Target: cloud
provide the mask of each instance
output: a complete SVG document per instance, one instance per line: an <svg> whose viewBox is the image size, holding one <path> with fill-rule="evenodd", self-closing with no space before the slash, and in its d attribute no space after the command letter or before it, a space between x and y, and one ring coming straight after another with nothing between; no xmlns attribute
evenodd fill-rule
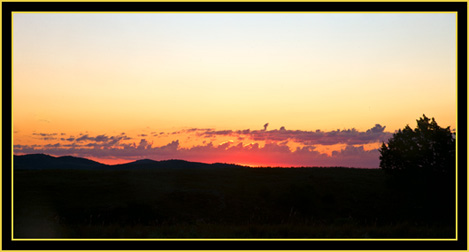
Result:
<svg viewBox="0 0 469 252"><path fill-rule="evenodd" d="M46 148L56 148L61 147L61 144L59 143L55 143L57 144L49 144L43 146Z"/></svg>
<svg viewBox="0 0 469 252"><path fill-rule="evenodd" d="M150 143L145 139L141 139L141 140L138 146L137 145L137 149L141 150L146 149L151 149L152 143Z"/></svg>
<svg viewBox="0 0 469 252"><path fill-rule="evenodd" d="M80 142L81 141L85 141L92 140L94 139L91 139L87 136L89 135L82 135L82 136L76 139L75 141Z"/></svg>
<svg viewBox="0 0 469 252"><path fill-rule="evenodd" d="M374 127L368 130L367 131L367 132L370 131L373 133L380 133L384 132L385 126L381 126L380 124L376 124Z"/></svg>
<svg viewBox="0 0 469 252"><path fill-rule="evenodd" d="M54 137L58 135L58 133L32 133L33 136L40 136L40 137L36 139L47 140L55 140L59 138L56 137Z"/></svg>
<svg viewBox="0 0 469 252"><path fill-rule="evenodd" d="M38 139L45 140L56 140L59 138L53 137L42 137L44 138L40 138Z"/></svg>
<svg viewBox="0 0 469 252"><path fill-rule="evenodd" d="M345 144L354 145L374 143L387 141L393 134L389 132L384 132L385 127L378 124L371 128L363 132L357 130L353 128L344 130L322 131L318 130L314 131L290 130L285 129L283 126L278 130L267 130L268 123L264 126L264 130L248 130L250 129L236 131L228 130L217 130L205 129L196 131L198 136L209 138L216 136L228 136L246 138L256 141L272 141L279 142L288 140L306 145L326 145Z"/></svg>
<svg viewBox="0 0 469 252"><path fill-rule="evenodd" d="M87 134L83 135L78 138L74 139L72 137L66 140L78 142L90 142L103 143L107 145L114 145L118 143L123 140L128 140L133 139L125 135L110 136L110 137L106 135L99 135L95 137L91 137Z"/></svg>
<svg viewBox="0 0 469 252"><path fill-rule="evenodd" d="M54 136L58 135L58 133L32 133L33 135L45 137Z"/></svg>
<svg viewBox="0 0 469 252"><path fill-rule="evenodd" d="M231 130L223 130L219 131L209 130L205 130L205 131L199 134L198 135L198 136L202 136L208 138L215 136L225 136L229 135L230 136L234 134L235 133Z"/></svg>

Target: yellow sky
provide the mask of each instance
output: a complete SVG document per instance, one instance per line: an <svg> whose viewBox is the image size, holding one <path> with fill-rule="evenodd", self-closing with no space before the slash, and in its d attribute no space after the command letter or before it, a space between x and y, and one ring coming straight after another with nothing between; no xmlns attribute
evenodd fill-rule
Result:
<svg viewBox="0 0 469 252"><path fill-rule="evenodd" d="M318 129L326 131L355 128L362 131L372 128L377 123L386 126L386 131L393 132L409 123L412 127L422 114L435 118L441 126L456 127L456 17L454 13L436 14L180 14L37 14L20 13L13 16L13 118L15 143L26 143L33 132L63 132L70 136L82 133L115 135L123 132L135 136L144 132L173 131L185 128L212 128L223 130L261 129L268 121L270 129L286 128L292 130L314 131Z"/></svg>

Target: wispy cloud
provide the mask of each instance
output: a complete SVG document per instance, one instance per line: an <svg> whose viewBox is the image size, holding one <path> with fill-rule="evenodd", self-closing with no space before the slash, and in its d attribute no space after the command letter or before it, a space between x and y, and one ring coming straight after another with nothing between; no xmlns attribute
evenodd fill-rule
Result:
<svg viewBox="0 0 469 252"><path fill-rule="evenodd" d="M80 142L84 141L91 142L104 143L107 145L114 145L118 143L122 140L128 140L133 139L125 135L111 136L110 137L105 135L99 135L95 137L91 137L86 134L87 135L83 135L73 141Z"/></svg>
<svg viewBox="0 0 469 252"><path fill-rule="evenodd" d="M43 140L56 140L57 138L58 133L33 133L33 136L35 136L35 138Z"/></svg>
<svg viewBox="0 0 469 252"><path fill-rule="evenodd" d="M49 136L55 136L59 134L57 133L33 133L33 135L46 137Z"/></svg>

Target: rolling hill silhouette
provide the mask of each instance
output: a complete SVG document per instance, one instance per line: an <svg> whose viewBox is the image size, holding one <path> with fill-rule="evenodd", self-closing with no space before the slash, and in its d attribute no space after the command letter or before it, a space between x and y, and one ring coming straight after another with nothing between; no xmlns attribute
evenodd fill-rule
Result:
<svg viewBox="0 0 469 252"><path fill-rule="evenodd" d="M99 169L110 170L137 169L147 169L166 168L170 169L191 168L224 168L245 167L240 165L217 163L211 164L196 162L191 162L183 160L176 160L178 159L171 160L157 161L149 159L143 159L123 164L109 165L104 164L84 158L69 156L55 157L45 154L29 154L25 155L14 155L13 164L15 170L37 170L66 169L97 170L101 170Z"/></svg>
<svg viewBox="0 0 469 252"><path fill-rule="evenodd" d="M56 169L61 169L65 168L70 169L96 169L108 167L107 165L97 162L88 159L70 156L54 157L49 155L43 154L29 154L27 155L15 155L13 161L15 171L16 170L33 170Z"/></svg>

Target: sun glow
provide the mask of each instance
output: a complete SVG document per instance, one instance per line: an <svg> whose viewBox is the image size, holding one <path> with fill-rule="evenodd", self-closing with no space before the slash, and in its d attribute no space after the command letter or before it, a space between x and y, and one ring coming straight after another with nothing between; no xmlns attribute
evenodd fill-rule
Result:
<svg viewBox="0 0 469 252"><path fill-rule="evenodd" d="M115 165L128 163L136 161L135 159L130 159L112 158L104 158L90 157L86 157L86 158L103 164L110 165Z"/></svg>

